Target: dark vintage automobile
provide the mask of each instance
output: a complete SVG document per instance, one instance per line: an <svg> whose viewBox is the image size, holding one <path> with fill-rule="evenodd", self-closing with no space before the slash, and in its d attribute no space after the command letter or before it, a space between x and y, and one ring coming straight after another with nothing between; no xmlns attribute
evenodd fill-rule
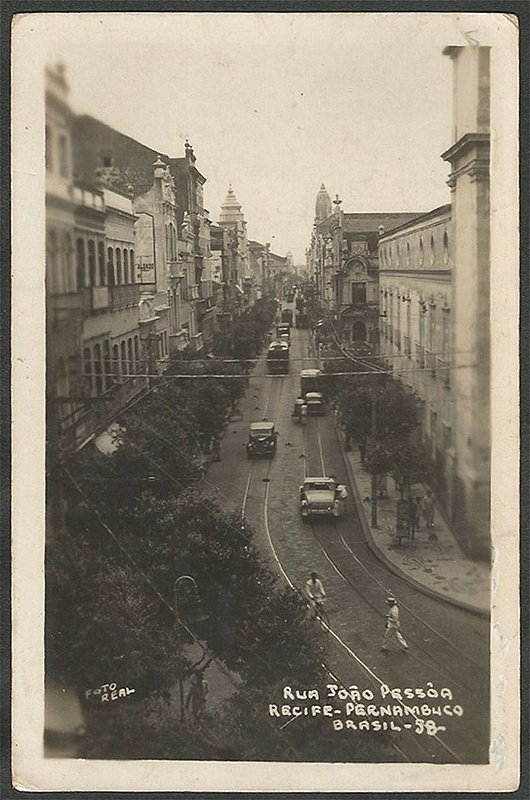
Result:
<svg viewBox="0 0 530 800"><path fill-rule="evenodd" d="M323 397L322 393L318 392L307 392L305 396L305 400L307 405L307 413L310 415L326 415L326 408Z"/></svg>
<svg viewBox="0 0 530 800"><path fill-rule="evenodd" d="M274 424L267 421L255 422L250 424L249 439L246 446L248 458L258 456L265 456L274 457L276 450L276 446L278 434L275 430Z"/></svg>

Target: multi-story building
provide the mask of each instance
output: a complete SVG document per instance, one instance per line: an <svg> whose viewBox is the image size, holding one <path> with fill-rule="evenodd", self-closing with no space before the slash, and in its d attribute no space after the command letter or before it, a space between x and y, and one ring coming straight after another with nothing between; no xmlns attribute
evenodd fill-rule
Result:
<svg viewBox="0 0 530 800"><path fill-rule="evenodd" d="M443 52L452 59L454 92L452 145L442 156L451 166L449 181L454 229L454 250L452 331L451 346L453 355L451 376L454 410L454 435L453 442L455 461L454 504L455 522L462 538L471 549L489 558L491 550L490 541L490 215L489 192L490 134L490 52L488 47L449 47Z"/></svg>
<svg viewBox="0 0 530 800"><path fill-rule="evenodd" d="M225 302L229 303L231 313L236 313L248 305L249 283L250 275L248 238L247 237L247 224L245 220L241 205L238 201L230 185L219 215L219 226L225 229L227 233L224 240L225 246L225 273L228 286L225 295Z"/></svg>
<svg viewBox="0 0 530 800"><path fill-rule="evenodd" d="M308 255L309 265L319 303L323 309L333 315L335 334L344 342L349 342L354 349L368 349L373 353L378 349L379 329L379 276L378 237L382 231L400 225L418 215L413 213L351 213L342 211L338 196L334 199L335 211L325 216L332 205L323 183L317 195L315 223Z"/></svg>
<svg viewBox="0 0 530 800"><path fill-rule="evenodd" d="M260 297L268 294L271 290L269 286L269 275L268 258L270 247L269 243L263 244L253 240L249 240L249 268L254 284L257 288L257 296Z"/></svg>
<svg viewBox="0 0 530 800"><path fill-rule="evenodd" d="M453 505L452 490L454 471L453 441L454 411L451 388L451 335L453 299L452 274L454 267L454 229L450 205L445 205L381 235L379 239L380 317L380 352L386 359L387 365L401 381L412 389L421 401L421 429L424 440L428 442L432 458L438 473L438 494L450 516Z"/></svg>
<svg viewBox="0 0 530 800"><path fill-rule="evenodd" d="M82 412L81 393L82 294L78 285L74 253L74 210L71 133L73 117L68 101L69 90L63 66L47 68L45 74L46 123L45 130L46 184L46 285L47 320L46 331L46 384L48 456L55 458L75 444L75 427Z"/></svg>
<svg viewBox="0 0 530 800"><path fill-rule="evenodd" d="M489 48L467 48L451 47L445 51L454 61L454 108L453 145L441 156L451 164L451 202L392 230L381 231L379 242L381 317L381 350L397 378L412 388L422 401L422 434L430 448L439 479L439 498L464 547L472 554L489 557L489 325Z"/></svg>
<svg viewBox="0 0 530 800"><path fill-rule="evenodd" d="M138 253L138 270L143 288L141 307L142 316L151 321L156 317L157 363L162 366L170 353L189 346L200 350L203 343L201 301L209 299L201 296L201 277L205 259L209 257L209 221L203 206L202 196L205 179L196 167L196 158L190 144L186 141L184 158L171 158L152 149L95 119L85 115L75 120L75 161L77 174L85 179L128 192L133 196L135 213L139 216L137 225ZM202 304L208 314L208 302Z"/></svg>

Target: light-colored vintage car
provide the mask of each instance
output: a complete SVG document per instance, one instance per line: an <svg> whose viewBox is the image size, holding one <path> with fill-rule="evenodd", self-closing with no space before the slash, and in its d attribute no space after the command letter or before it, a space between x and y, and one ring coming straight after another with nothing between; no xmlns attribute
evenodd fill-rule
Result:
<svg viewBox="0 0 530 800"><path fill-rule="evenodd" d="M342 511L342 506L339 493L339 486L333 478L327 477L306 477L299 490L300 513L304 520L317 515L339 517Z"/></svg>

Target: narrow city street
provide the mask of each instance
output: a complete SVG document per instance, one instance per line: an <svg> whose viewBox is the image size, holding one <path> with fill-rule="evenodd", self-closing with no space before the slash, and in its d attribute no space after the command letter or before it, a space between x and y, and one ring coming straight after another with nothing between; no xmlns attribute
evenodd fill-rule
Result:
<svg viewBox="0 0 530 800"><path fill-rule="evenodd" d="M462 716L432 716L439 729L434 735L415 732L415 718L403 719L407 724L394 741L400 759L437 763L485 763L488 758L489 726L489 694L488 671L489 633L488 620L428 596L392 572L368 548L350 486L343 517L303 521L299 512L298 489L306 475L336 475L340 482L348 483L342 448L330 412L323 417L310 417L304 427L291 419L291 409L300 389L299 370L317 365L308 354L312 345L309 331L292 329L289 375L269 377L264 355L258 362L249 382L249 387L225 433L221 451L221 461L213 464L205 478L203 490L231 510L238 509L255 530L259 551L281 578L300 592L312 571L318 572L328 595L327 607L331 628L325 632L325 665L330 674L329 683L379 691L382 684L392 687L451 689L451 705L462 706ZM265 418L275 423L279 434L277 452L274 459L247 460L245 449L250 422ZM390 593L399 600L402 631L410 647L406 654L398 650L380 651L387 609L385 602ZM277 721L283 727L298 724L292 718ZM421 699L407 702L421 705ZM347 735L346 729L336 736Z"/></svg>

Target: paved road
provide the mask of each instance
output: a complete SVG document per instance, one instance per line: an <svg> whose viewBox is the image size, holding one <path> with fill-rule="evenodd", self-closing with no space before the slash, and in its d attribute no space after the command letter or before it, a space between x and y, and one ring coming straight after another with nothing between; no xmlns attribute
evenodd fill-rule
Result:
<svg viewBox="0 0 530 800"><path fill-rule="evenodd" d="M284 580L301 589L313 569L320 574L327 592L331 630L326 632L326 665L331 673L330 682L370 689L380 698L381 683L393 688L427 688L427 683L451 689L454 697L450 704L461 706L464 716L432 716L437 726L446 726L434 736L413 731L421 725L413 717L402 720L412 725L395 735L396 751L402 760L436 763L485 763L488 759L489 721L489 627L487 621L422 594L381 565L365 543L359 516L350 492L345 516L337 520L319 519L303 524L298 511L298 488L305 475L334 474L342 481L348 482L343 457L331 417L310 418L305 427L293 422L290 413L299 389L299 370L317 364L308 358L309 332L293 329L289 375L268 377L264 358L259 360L240 408L242 420L236 415L228 428L222 444L222 461L212 466L206 478L205 489L228 507L240 509L256 530L257 545L270 566ZM265 418L275 422L280 433L277 454L273 460L247 461L245 449L249 422ZM400 601L402 630L409 644L409 653L380 651L386 611L385 600L390 592ZM415 699L405 704L435 704L440 701Z"/></svg>

